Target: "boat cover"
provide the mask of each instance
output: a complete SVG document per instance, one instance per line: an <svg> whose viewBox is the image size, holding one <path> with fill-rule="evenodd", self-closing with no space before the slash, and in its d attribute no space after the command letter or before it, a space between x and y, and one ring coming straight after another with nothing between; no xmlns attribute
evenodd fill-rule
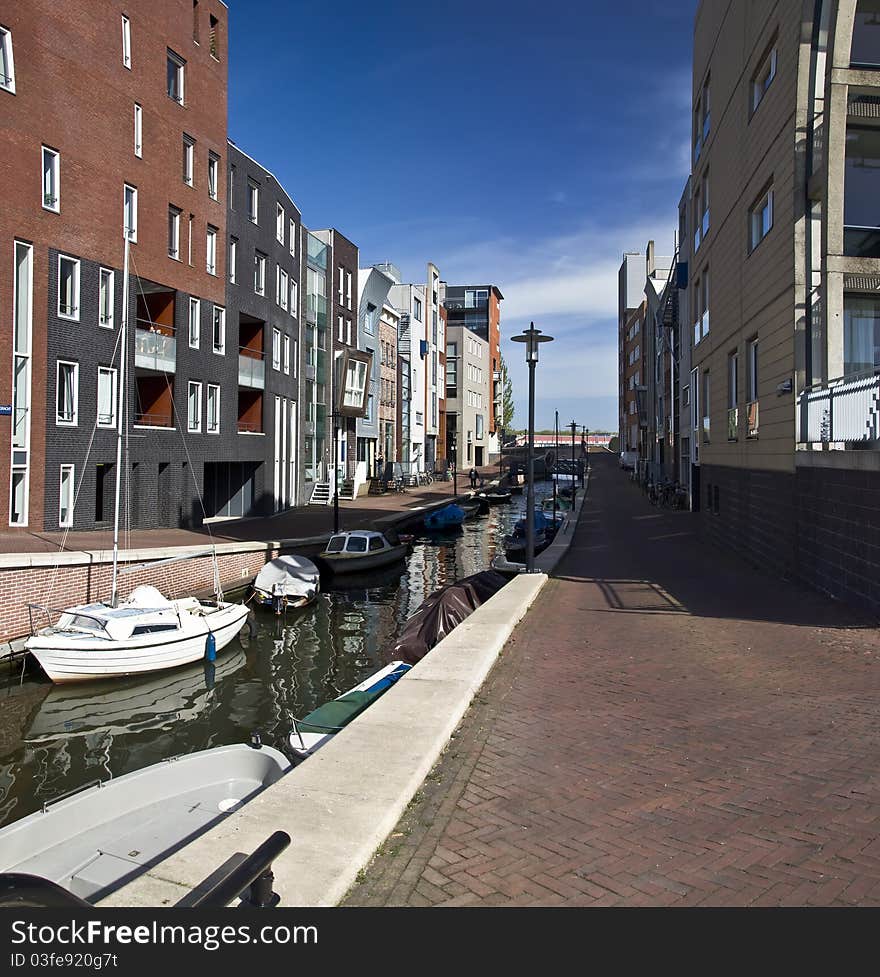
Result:
<svg viewBox="0 0 880 977"><path fill-rule="evenodd" d="M414 664L422 658L441 640L478 607L501 589L508 582L502 575L492 570L484 570L440 589L431 594L409 620L388 655L389 660L400 659Z"/></svg>
<svg viewBox="0 0 880 977"><path fill-rule="evenodd" d="M274 588L277 583L283 588L281 592L284 596L307 596L309 592L315 590L319 574L318 568L308 559L295 555L283 555L269 562L260 570L254 583L256 588L270 594L274 593Z"/></svg>
<svg viewBox="0 0 880 977"><path fill-rule="evenodd" d="M401 665L365 690L353 690L320 706L296 723L297 731L317 733L340 730L353 720L407 672L410 666Z"/></svg>
<svg viewBox="0 0 880 977"><path fill-rule="evenodd" d="M424 518L424 523L427 528L438 528L453 525L458 525L465 519L465 511L459 506L454 503L452 503L442 508L427 514Z"/></svg>

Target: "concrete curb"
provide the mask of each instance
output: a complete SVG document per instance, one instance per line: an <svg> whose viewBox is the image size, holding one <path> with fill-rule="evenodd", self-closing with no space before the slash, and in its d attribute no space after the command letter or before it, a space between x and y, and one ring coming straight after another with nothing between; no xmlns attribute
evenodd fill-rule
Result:
<svg viewBox="0 0 880 977"><path fill-rule="evenodd" d="M336 906L396 824L442 752L510 636L548 579L543 572L516 578L467 618L399 683L317 753L219 825L100 903L101 907L171 906L238 852L251 852L275 830L287 830L294 842L273 865L275 885L284 906Z"/></svg>
<svg viewBox="0 0 880 977"><path fill-rule="evenodd" d="M588 468L586 476L585 485L577 497L574 509L567 513L559 530L553 542L535 560L535 566L538 571L548 574L552 574L558 564L569 548L573 540L575 530L580 518L581 512L589 491L590 470Z"/></svg>

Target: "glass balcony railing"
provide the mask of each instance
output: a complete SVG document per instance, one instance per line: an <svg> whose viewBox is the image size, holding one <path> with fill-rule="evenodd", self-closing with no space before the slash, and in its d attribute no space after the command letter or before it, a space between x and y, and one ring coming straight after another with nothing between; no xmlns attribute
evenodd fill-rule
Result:
<svg viewBox="0 0 880 977"><path fill-rule="evenodd" d="M137 327L135 341L135 366L143 368L168 373L174 373L176 369L176 336Z"/></svg>
<svg viewBox="0 0 880 977"><path fill-rule="evenodd" d="M261 389L265 389L265 364L263 354L242 348L239 352L238 363L238 381L240 386Z"/></svg>

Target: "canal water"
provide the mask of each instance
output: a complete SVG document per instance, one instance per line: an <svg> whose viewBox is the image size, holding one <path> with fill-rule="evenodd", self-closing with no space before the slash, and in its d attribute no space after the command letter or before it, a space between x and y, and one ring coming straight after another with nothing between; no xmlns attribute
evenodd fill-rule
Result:
<svg viewBox="0 0 880 977"><path fill-rule="evenodd" d="M140 678L55 686L30 665L22 679L19 666L0 677L0 825L16 820L65 793L96 781L122 775L172 756L247 740L256 731L267 745L280 745L290 728L289 715L301 717L316 706L344 692L388 662L385 656L410 616L435 589L487 568L525 506L524 496L514 496L511 504L492 507L487 515L466 522L455 534L418 536L407 563L341 584L328 583L313 606L280 617L258 608L255 634L246 630L219 654L213 665L200 663ZM536 501L553 492L550 482L536 483Z"/></svg>

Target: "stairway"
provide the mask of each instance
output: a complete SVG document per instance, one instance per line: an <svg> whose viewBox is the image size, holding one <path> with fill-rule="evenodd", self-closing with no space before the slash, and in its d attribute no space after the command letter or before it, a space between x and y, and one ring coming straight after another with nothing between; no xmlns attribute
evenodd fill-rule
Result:
<svg viewBox="0 0 880 977"><path fill-rule="evenodd" d="M326 505L330 504L331 499L329 482L316 482L313 488L312 494L309 500L309 505Z"/></svg>
<svg viewBox="0 0 880 977"><path fill-rule="evenodd" d="M350 501L354 499L354 479L350 478L346 478L342 484L339 495L340 500L348 500Z"/></svg>

